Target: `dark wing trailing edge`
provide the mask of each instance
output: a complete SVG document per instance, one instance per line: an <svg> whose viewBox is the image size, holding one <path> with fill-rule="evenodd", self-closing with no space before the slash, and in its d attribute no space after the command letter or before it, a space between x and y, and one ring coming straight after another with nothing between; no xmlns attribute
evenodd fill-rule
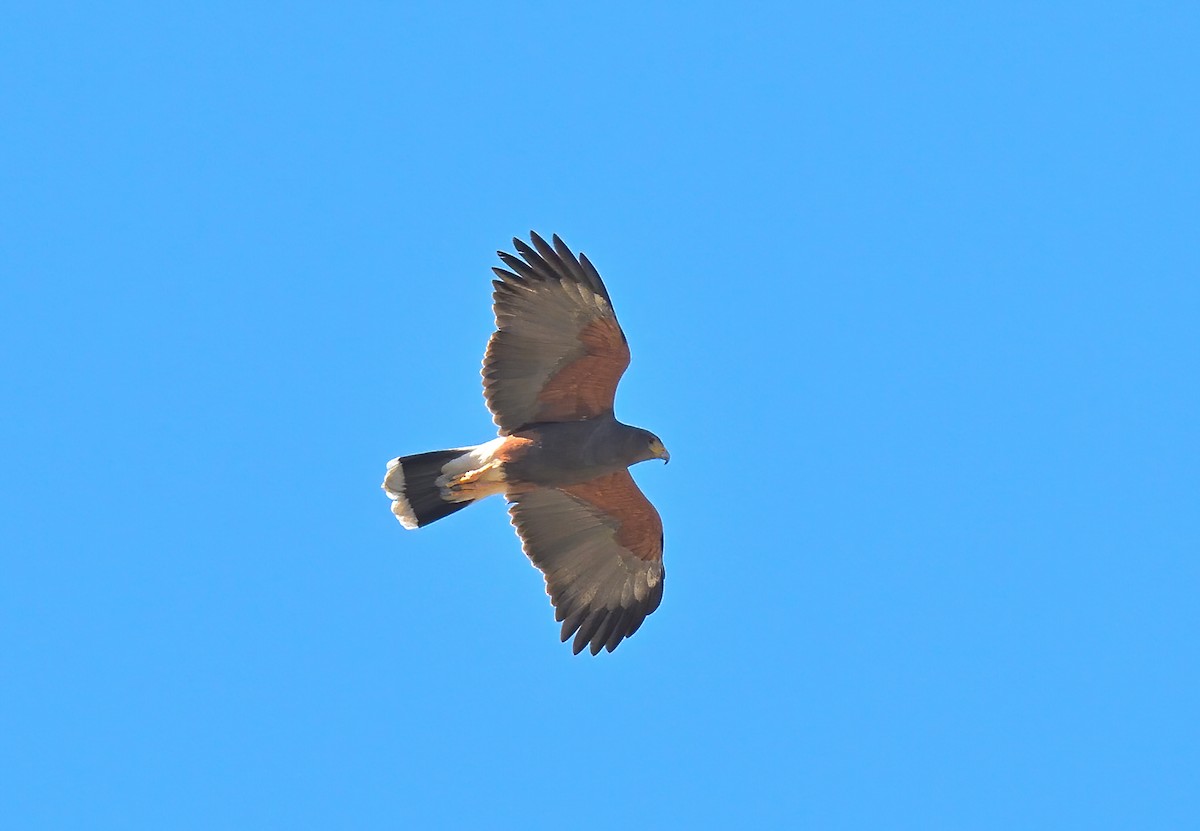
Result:
<svg viewBox="0 0 1200 831"><path fill-rule="evenodd" d="M495 268L493 303L497 329L488 343L482 370L485 398L501 434L510 434L532 423L581 420L612 412L617 384L629 363L629 349L600 276L584 254L577 258L556 234L552 246L531 231L532 247L517 238L513 243L521 258L504 252L497 252L508 269Z"/></svg>
<svg viewBox="0 0 1200 831"><path fill-rule="evenodd" d="M662 562L662 525L658 513L636 485L628 471L621 471L581 484L559 489L540 489L510 495L510 515L530 559L543 572L557 620L562 622L561 640L575 636L572 647L576 655L588 645L593 656L603 649L613 651L621 640L634 634L649 614L661 603L665 573Z"/></svg>

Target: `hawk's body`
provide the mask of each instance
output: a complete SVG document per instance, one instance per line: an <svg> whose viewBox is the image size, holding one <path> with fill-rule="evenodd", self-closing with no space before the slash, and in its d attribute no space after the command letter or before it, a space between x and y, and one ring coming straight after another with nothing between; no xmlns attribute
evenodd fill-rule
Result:
<svg viewBox="0 0 1200 831"><path fill-rule="evenodd" d="M398 519L407 528L422 527L488 495L505 494L526 554L543 571L564 639L575 635L573 651L611 649L636 630L662 599L662 520L629 475L628 466L653 458L670 459L660 440L647 431L620 423L612 414L616 386L629 362L629 350L600 277L585 256L576 257L555 235L553 248L533 233L535 250L519 240L513 240L523 260L499 251L501 259L513 270L495 269L494 302L497 326L486 351L483 370L485 397L500 431L499 438L478 446L401 457L390 462L383 485Z"/></svg>
<svg viewBox="0 0 1200 831"><path fill-rule="evenodd" d="M647 431L625 425L610 414L587 420L575 422L553 422L534 425L513 434L513 438L528 444L519 445L507 466L510 478L526 483L552 487L575 484L625 469L632 464L655 457L647 450L652 437Z"/></svg>

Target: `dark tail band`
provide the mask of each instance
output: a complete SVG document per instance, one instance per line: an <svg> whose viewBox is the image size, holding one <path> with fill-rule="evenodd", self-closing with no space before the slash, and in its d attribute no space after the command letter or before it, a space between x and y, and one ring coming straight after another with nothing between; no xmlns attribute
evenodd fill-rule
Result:
<svg viewBox="0 0 1200 831"><path fill-rule="evenodd" d="M425 526L466 507L471 501L447 501L442 498L442 492L436 481L442 474L443 466L473 449L461 448L429 452L396 458L388 463L388 470L382 486L387 496L393 500L392 511L405 528L412 529Z"/></svg>

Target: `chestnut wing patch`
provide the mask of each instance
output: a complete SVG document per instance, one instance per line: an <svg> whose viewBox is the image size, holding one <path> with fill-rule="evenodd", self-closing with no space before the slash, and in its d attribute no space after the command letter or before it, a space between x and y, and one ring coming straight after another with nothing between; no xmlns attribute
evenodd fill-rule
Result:
<svg viewBox="0 0 1200 831"><path fill-rule="evenodd" d="M628 471L622 471L562 489L543 488L522 493L509 493L510 515L529 558L544 574L547 590L556 611L556 620L562 622L561 638L564 642L574 634L573 651L577 654L588 646L593 656L603 649L612 652L623 639L631 636L661 603L665 573L662 562L662 523L656 510L637 487Z"/></svg>
<svg viewBox="0 0 1200 831"><path fill-rule="evenodd" d="M493 303L497 329L489 341L482 370L485 398L502 435L536 422L581 420L612 412L617 385L630 360L629 348L599 274L583 254L577 258L555 234L553 247L536 234L531 234L535 249L516 238L513 242L522 258L498 251L508 269L495 268Z"/></svg>

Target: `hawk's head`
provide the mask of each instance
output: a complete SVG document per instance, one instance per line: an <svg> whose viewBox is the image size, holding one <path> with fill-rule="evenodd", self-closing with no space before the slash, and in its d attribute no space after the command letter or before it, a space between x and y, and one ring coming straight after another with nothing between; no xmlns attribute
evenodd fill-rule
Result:
<svg viewBox="0 0 1200 831"><path fill-rule="evenodd" d="M664 463L669 462L670 455L660 438L649 431L634 427L633 446L633 458L630 464L655 459L662 459Z"/></svg>

